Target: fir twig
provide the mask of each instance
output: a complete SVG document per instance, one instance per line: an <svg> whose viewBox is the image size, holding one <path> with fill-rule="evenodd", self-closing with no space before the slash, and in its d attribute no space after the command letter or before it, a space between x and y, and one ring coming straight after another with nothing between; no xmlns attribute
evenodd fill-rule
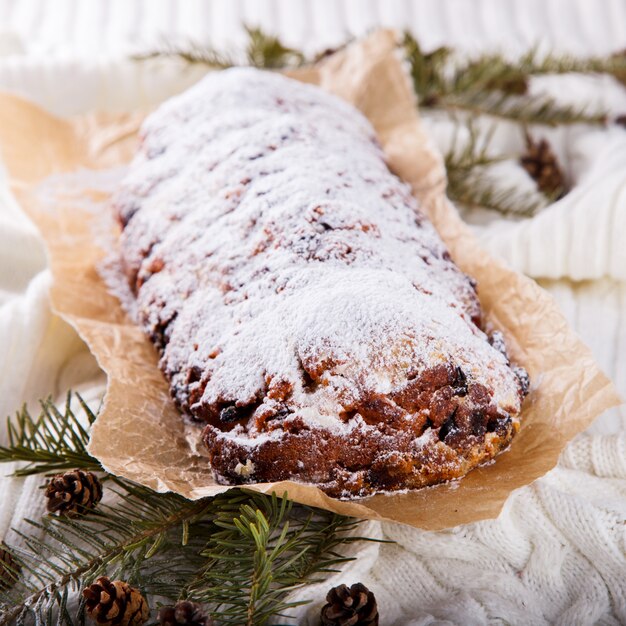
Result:
<svg viewBox="0 0 626 626"><path fill-rule="evenodd" d="M16 586L0 594L0 626L5 626L15 620L22 621L30 615L41 623L50 624L42 615L54 613L56 607L61 625L75 623L62 615L60 601L68 590L82 589L98 576L107 573L141 585L151 591L152 580L159 594L176 598L179 586L164 585L151 571L148 560L158 552L162 558L167 553L167 561L173 569L178 563L184 567L194 562L194 547L196 568L200 562L198 554L207 537L188 544L185 550L179 549L183 521L198 518L210 509L209 501L190 502L172 494L161 495L146 489L129 486L118 502L89 513L79 520L64 517L46 516L41 522L26 520L33 531L18 533L25 547L13 549L24 574Z"/></svg>
<svg viewBox="0 0 626 626"><path fill-rule="evenodd" d="M472 88L465 90L453 90L439 96L434 105L437 108L441 108L451 111L463 111L476 115L485 115L522 124L539 124L552 127L580 123L597 125L604 124L607 118L607 113L587 113L584 107L558 105L554 99L548 96L535 96L508 94L502 91L481 90Z"/></svg>
<svg viewBox="0 0 626 626"><path fill-rule="evenodd" d="M470 175L462 178L457 176L453 173L448 176L448 195L450 199L466 208L482 208L494 211L506 216L531 217L547 205L547 201L540 196L522 192L512 185L504 187L488 181L477 172L473 170Z"/></svg>
<svg viewBox="0 0 626 626"><path fill-rule="evenodd" d="M303 65L306 59L304 55L301 51L285 46L277 37L264 33L261 29L246 27L249 40L246 50L246 54L247 64L251 66L269 69L276 69L290 67L297 67Z"/></svg>
<svg viewBox="0 0 626 626"><path fill-rule="evenodd" d="M355 520L303 507L294 512L290 501L273 497L254 501L256 508L235 500L218 514L215 523L219 530L211 538L204 554L209 560L206 568L190 588L189 593L199 600L216 606L215 614L221 624L246 625L263 625L273 616L285 616L286 612L302 602L290 602L285 599L288 593L315 579L320 574L332 572L340 564L348 560L336 551L340 544L365 539L346 535L358 524Z"/></svg>
<svg viewBox="0 0 626 626"><path fill-rule="evenodd" d="M541 124L551 126L579 123L602 124L606 122L607 116L605 112L595 114L586 112L583 108L559 105L554 99L547 96L532 96L528 93L528 85L531 75L545 73L549 67L559 67L558 57L547 57L539 63L534 52L523 58L519 64L511 64L499 55L484 55L475 59L462 62L454 57L450 48L440 48L426 54L412 35L405 33L404 48L410 67L415 90L423 107L466 112L476 115L486 115L525 124ZM567 68L567 61L562 59L560 67ZM589 67L600 67L599 61L596 66L590 61ZM613 67L606 63L605 68Z"/></svg>
<svg viewBox="0 0 626 626"><path fill-rule="evenodd" d="M540 193L522 192L512 186L500 187L489 180L488 168L506 159L505 155L493 156L489 155L489 146L495 130L495 125L481 138L474 121L470 119L465 124L469 132L468 140L463 146L459 146L459 124L449 151L444 155L448 181L447 194L450 199L467 208L483 208L495 211L507 216L530 217L547 204L548 200Z"/></svg>
<svg viewBox="0 0 626 626"><path fill-rule="evenodd" d="M16 415L14 419L7 418L8 446L0 446L0 462L22 461L28 464L16 470L14 475L21 476L43 473L55 473L61 470L79 468L94 471L102 471L101 464L87 453L86 448L89 438L89 428L95 420L96 416L79 395L75 393L84 414L83 421L71 409L71 394L68 393L63 413L60 412L50 398L40 402L41 412L34 420L25 406Z"/></svg>
<svg viewBox="0 0 626 626"><path fill-rule="evenodd" d="M143 61L161 58L177 58L189 64L201 64L206 66L211 69L225 69L235 65L235 60L228 55L213 48L202 45L194 41L189 41L181 45L165 40L155 49L147 52L135 54L132 58L137 61Z"/></svg>
<svg viewBox="0 0 626 626"><path fill-rule="evenodd" d="M418 42L410 33L406 32L404 36L403 46L405 55L408 61L415 91L422 105L427 107L435 105L439 101L441 94L448 91L445 71L452 54L452 49L445 47L440 47L429 53L425 53Z"/></svg>
<svg viewBox="0 0 626 626"><path fill-rule="evenodd" d="M0 626L32 617L41 624L76 624L83 618L81 606L71 611L64 606L69 592L81 590L99 576L105 574L139 586L145 593L173 600L190 596L213 607L213 614L224 624L264 624L273 615L281 615L301 603L284 601L285 596L319 574L333 571L336 566L346 561L336 550L341 544L362 539L345 535L357 525L356 520L297 506L286 499L238 492L192 503L172 494L158 494L141 487L123 485L117 503L99 508L78 520L51 516L39 522L29 521L32 532L19 533L25 547L13 551L25 574L14 589L0 593Z"/></svg>
<svg viewBox="0 0 626 626"><path fill-rule="evenodd" d="M304 54L299 50L285 46L277 37L264 33L261 29L246 27L248 41L245 51L245 64L254 67L272 69L302 66L306 60ZM225 69L239 64L234 55L218 51L214 48L191 41L179 46L166 41L156 50L134 56L134 60L142 60L171 57L178 58L190 64L202 64L211 69Z"/></svg>
<svg viewBox="0 0 626 626"><path fill-rule="evenodd" d="M626 82L626 53L622 52L605 57L592 57L582 58L567 54L557 54L551 53L540 55L537 50L533 49L519 59L517 65L521 71L531 75L560 74L578 73L583 74L607 74L613 76L622 83ZM485 56L486 62L489 62L489 58L493 58L493 54L491 57Z"/></svg>
<svg viewBox="0 0 626 626"><path fill-rule="evenodd" d="M487 53L481 55L462 66L464 71L458 73L466 75L466 81L477 86L477 79L485 89L499 89L509 93L523 94L527 92L530 76L554 75L575 73L582 74L606 74L614 77L621 82L626 82L626 51L605 57L578 57L568 54L545 53L540 54L536 47L512 62L506 59L500 54ZM454 82L460 82L458 74Z"/></svg>

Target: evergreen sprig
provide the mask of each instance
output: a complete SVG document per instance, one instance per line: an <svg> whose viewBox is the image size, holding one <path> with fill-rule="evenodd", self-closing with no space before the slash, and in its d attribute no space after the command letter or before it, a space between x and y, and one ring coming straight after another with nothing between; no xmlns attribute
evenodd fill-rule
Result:
<svg viewBox="0 0 626 626"><path fill-rule="evenodd" d="M575 124L591 124L598 125L606 123L607 113L594 114L586 112L585 108L566 105L558 105L554 99L546 95L536 96L512 94L497 90L481 89L469 89L464 91L452 91L442 96L433 107L445 109L450 112L460 111L475 116L483 115L508 121L513 121L520 125L533 124L539 124L552 127Z"/></svg>
<svg viewBox="0 0 626 626"><path fill-rule="evenodd" d="M286 601L286 596L306 583L318 579L319 575L337 571L336 567L348 560L337 552L338 546L358 539L346 535L356 527L357 521L333 514L320 515L314 510L302 508L296 512L292 503L285 499L279 500L275 497L262 499L256 510L247 504L234 501L217 515L215 523L220 530L213 534L203 555L210 560L200 579L191 585L190 591L194 597L221 609L219 613L221 624L246 625L266 624L272 615L287 617L286 611L303 603Z"/></svg>
<svg viewBox="0 0 626 626"><path fill-rule="evenodd" d="M450 48L442 47L428 53L424 52L416 39L408 31L404 36L403 46L409 63L415 91L423 107L453 111L464 111L473 115L485 115L524 124L540 124L550 126L580 123L601 124L606 122L607 116L605 112L589 113L583 108L559 105L553 98L545 95L532 95L527 92L531 75L548 73L550 67L566 69L568 62L572 68L576 66L572 61L553 56L545 58L543 62L537 60L536 52L526 56L518 63L512 64L499 55L484 55L470 60L459 60ZM586 67L582 60L577 67ZM605 68L614 67L606 63ZM599 63L592 67L602 67Z"/></svg>
<svg viewBox="0 0 626 626"><path fill-rule="evenodd" d="M71 406L72 394L68 393L63 413L59 410L50 398L40 402L41 410L37 418L33 418L25 405L13 418L7 418L8 446L0 446L0 462L22 461L27 463L14 472L18 476L46 473L53 473L78 467L92 471L101 471L102 467L99 462L87 453L86 448L89 438L89 428L97 418L79 394L74 394L83 412L82 419L74 413Z"/></svg>
<svg viewBox="0 0 626 626"><path fill-rule="evenodd" d="M290 592L339 566L348 559L338 552L342 544L366 539L353 536L356 520L292 503L289 499L236 490L192 502L172 493L161 494L106 473L86 449L89 427L97 417L77 395L83 415L76 415L71 409L73 395L69 394L63 411L57 411L50 399L42 402L42 413L35 420L24 407L9 423L10 443L1 449L0 462L24 461L29 465L16 471L18 475L37 474L77 467L102 472L107 479L104 501L80 518L46 515L40 520L26 520L27 530L16 531L21 544L10 549L21 571L16 585L0 591L0 625L34 623L38 626L80 626L86 621L80 592L101 574L138 586L151 602L158 597L172 602L185 598L203 601L215 619L227 624L266 624L273 615L283 614L298 604L285 599Z"/></svg>
<svg viewBox="0 0 626 626"><path fill-rule="evenodd" d="M566 74L576 73L583 74L607 74L612 76L622 83L626 82L626 52L621 52L604 57L592 57L582 58L566 53L560 54L550 53L540 54L536 47L521 56L514 64L505 62L500 55L488 54L480 56L481 61L486 64L493 63L498 63L504 66L503 71L508 72L516 71L525 75Z"/></svg>
<svg viewBox="0 0 626 626"><path fill-rule="evenodd" d="M161 42L156 49L143 53L134 54L132 58L136 61L144 61L162 58L177 58L187 63L204 65L209 69L226 69L237 64L235 59L226 53L218 51L213 48L202 45L194 41L189 41L182 45L166 40Z"/></svg>
<svg viewBox="0 0 626 626"><path fill-rule="evenodd" d="M493 156L490 152L490 145L495 129L495 125L481 135L473 119L469 119L462 125L458 121L450 148L444 156L448 180L447 194L450 199L466 208L481 208L490 209L506 215L518 217L530 217L546 206L549 200L539 192L524 192L513 186L496 185L489 173L490 167L507 159L505 155ZM468 132L467 140L463 143L459 142L460 128L466 128Z"/></svg>
<svg viewBox="0 0 626 626"><path fill-rule="evenodd" d="M170 585L163 585L152 570L150 559L158 554L162 559L166 554L174 578L185 573L176 569L177 565L187 566L201 549L204 541L188 540L182 549L183 524L199 518L210 507L208 502L191 502L171 494L163 496L154 492L117 481L121 488L114 503L103 505L79 519L46 515L41 521L26 520L30 531L16 531L24 547L14 548L13 553L22 567L23 574L16 586L0 594L0 624L21 623L29 617L42 624L50 624L45 615L55 616L63 624L76 624L84 620L80 606L63 618L61 601L69 592L81 590L98 576L106 574L123 579L149 590L153 581L161 595L169 596L173 589Z"/></svg>
<svg viewBox="0 0 626 626"><path fill-rule="evenodd" d="M301 51L284 45L279 38L265 33L260 28L245 27L248 38L248 42L245 51L245 64L254 67L269 69L276 69L302 66L306 61L305 55ZM135 60L145 60L159 58L178 58L188 63L204 65L211 69L225 69L239 64L236 55L219 51L212 47L190 41L181 46L165 40L156 50L133 56Z"/></svg>
<svg viewBox="0 0 626 626"><path fill-rule="evenodd" d="M246 57L248 65L269 69L275 69L291 67L297 67L302 65L306 62L305 55L300 51L286 46L276 37L263 32L260 28L245 27L249 40L246 49Z"/></svg>

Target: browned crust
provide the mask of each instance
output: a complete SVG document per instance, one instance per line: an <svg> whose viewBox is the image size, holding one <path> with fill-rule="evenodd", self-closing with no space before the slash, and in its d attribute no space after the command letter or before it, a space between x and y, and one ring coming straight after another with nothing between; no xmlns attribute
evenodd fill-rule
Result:
<svg viewBox="0 0 626 626"><path fill-rule="evenodd" d="M333 497L361 497L377 492L423 487L459 478L478 465L492 459L509 444L519 427L514 407L500 407L493 400L491 391L482 385L468 381L461 368L443 364L426 370L392 394L365 395L341 417L346 424L357 418L361 423L349 435L310 427L305 420L290 414L289 389L269 389L267 394L274 397L270 405L255 406L253 421L259 430L257 444L253 433L248 436L249 414L245 407L231 407L235 419L226 425L219 412L208 415L203 437L209 451L212 466L221 481L230 484L286 480L313 483ZM519 395L522 399L528 390L524 371L519 371ZM262 440L262 435L273 432L280 437ZM236 438L244 433L248 439L243 445ZM495 333L496 344L501 336Z"/></svg>
<svg viewBox="0 0 626 626"><path fill-rule="evenodd" d="M439 440L439 429L427 429L427 442L418 441L410 430L400 431L384 436L377 428L368 426L354 431L350 438L320 430L302 430L292 433L285 433L280 440L270 440L258 445L243 445L230 439L220 430L210 425L205 428L204 440L210 451L211 463L221 482L228 484L244 484L248 482L267 482L285 480L313 483L329 495L335 497L361 497L377 492L419 488L459 478L480 464L492 459L509 444L519 427L517 422L507 419L498 421L494 431L485 433L481 436L471 435L458 440L451 445ZM242 466L253 469L250 475L241 474Z"/></svg>
<svg viewBox="0 0 626 626"><path fill-rule="evenodd" d="M389 395L365 396L341 417L346 423L358 418L361 424L348 434L312 428L303 419L289 414L288 398L282 398L264 419L255 419L260 434L248 436L248 417L225 426L216 413L205 428L203 438L209 451L212 466L221 481L228 484L290 480L313 483L329 495L336 497L362 497L376 492L419 488L459 478L480 464L492 459L509 444L520 426L514 407L500 407L493 400L491 391L480 384L468 381L460 368L443 364L428 369L408 381L404 387ZM526 396L528 380L524 371L513 368L519 378L519 398ZM268 440L261 437L273 431L280 436ZM501 336L496 332L494 344L501 343ZM242 433L247 441L236 440Z"/></svg>

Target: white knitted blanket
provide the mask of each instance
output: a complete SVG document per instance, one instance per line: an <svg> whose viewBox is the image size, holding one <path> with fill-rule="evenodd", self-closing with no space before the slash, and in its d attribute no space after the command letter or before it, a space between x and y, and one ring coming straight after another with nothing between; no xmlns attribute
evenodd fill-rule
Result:
<svg viewBox="0 0 626 626"><path fill-rule="evenodd" d="M314 599L293 621L313 625L328 586L361 580L377 594L382 625L479 624L626 624L626 411L621 407L606 414L568 446L557 468L531 486L515 491L498 519L434 533L388 523L364 523L358 532L396 542L352 547L358 558L327 582L306 588L298 597ZM351 33L358 35L374 24L411 27L427 44L449 43L471 49L500 45L519 51L541 38L544 45L585 53L603 52L626 47L626 2L617 0L562 2L551 0L524 3L507 0L412 2L408 0L343 2L284 0L185 2L174 1L92 2L93 12L70 0L56 0L54 13L47 10L41 0L0 0L0 29L8 32L0 49L0 88L14 88L60 114L71 114L95 108L123 109L154 103L194 81L198 72L182 73L177 66L162 67L158 77L153 68L111 59L138 41L153 41L159 32L210 37L220 45L242 41L240 18L286 34L289 43L311 47L333 44ZM626 206L626 131L578 129L550 135L575 185L571 193L530 221L512 222L474 214L470 216L486 245L548 288L622 394L626 396ZM60 396L71 386L95 401L103 391L104 378L74 331L50 313L47 295L50 280L40 239L11 196L4 180L0 181L0 417L13 412L24 400L32 402L49 394ZM626 91L608 79L567 78L543 80L532 88L548 90L569 101L602 104L617 113L626 113ZM19 541L9 528L42 512L38 479L0 479L0 537ZM431 132L443 150L450 135L448 123L430 120ZM512 161L501 168L502 179L525 184L523 176ZM521 139L505 127L497 136L503 147L514 148Z"/></svg>

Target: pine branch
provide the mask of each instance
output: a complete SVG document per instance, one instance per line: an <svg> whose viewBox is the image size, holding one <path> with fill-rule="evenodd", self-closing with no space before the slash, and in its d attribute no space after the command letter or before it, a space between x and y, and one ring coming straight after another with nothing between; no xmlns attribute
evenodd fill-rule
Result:
<svg viewBox="0 0 626 626"><path fill-rule="evenodd" d="M13 549L24 574L16 586L0 594L0 626L10 624L14 619L22 620L31 615L36 607L47 613L62 609L60 601L69 589L81 589L97 577L105 573L140 585L150 591L152 579L160 595L177 597L179 586L166 585L150 571L150 559L157 553L171 565L177 562L196 563L196 569L202 561L198 555L208 538L197 531L203 527L194 521L202 518L210 509L209 500L191 502L173 494L160 494L115 479L119 487L117 503L102 506L79 519L46 515L41 521L26 520L32 530L28 532L18 532L25 547ZM182 546L183 524L195 523L193 540Z"/></svg>
<svg viewBox="0 0 626 626"><path fill-rule="evenodd" d="M626 80L626 51L606 57L592 57L582 58L571 55L550 53L540 54L535 47L512 63L499 54L483 54L461 66L453 82L460 88L478 86L484 89L501 90L511 94L523 94L527 93L530 76L535 76L577 73L582 74L605 74L613 76L623 84Z"/></svg>
<svg viewBox="0 0 626 626"><path fill-rule="evenodd" d="M270 69L275 69L291 67L298 67L304 64L306 60L304 55L301 51L285 46L277 37L264 33L261 29L257 28L245 27L249 40L246 50L246 56L248 65L255 67Z"/></svg>
<svg viewBox="0 0 626 626"><path fill-rule="evenodd" d="M408 61L415 91L422 105L427 107L432 106L437 102L441 94L448 91L447 82L445 71L453 52L450 48L442 47L436 49L430 53L424 53L418 41L409 33L405 32L403 44L404 52Z"/></svg>
<svg viewBox="0 0 626 626"><path fill-rule="evenodd" d="M16 415L13 419L7 418L8 446L0 446L0 462L24 461L27 465L15 471L15 476L24 476L43 473L55 473L61 470L79 468L94 471L103 471L100 463L88 454L86 448L89 438L89 428L97 418L80 396L76 394L84 415L83 420L71 410L71 394L68 393L64 410L60 412L50 398L40 403L41 411L38 417L34 420L25 406Z"/></svg>
<svg viewBox="0 0 626 626"><path fill-rule="evenodd" d="M508 121L524 128L531 124L554 126L580 124L605 125L609 115L604 111L593 113L582 107L561 105L551 96L530 94L528 87L532 77L548 74L580 73L587 74L610 74L626 85L626 51L607 57L576 58L570 55L545 54L541 56L535 48L513 62L498 54L484 54L471 59L461 59L451 48L441 47L426 53L415 38L407 31L402 45L409 67L415 91L423 108L466 114L472 118L482 116ZM501 188L483 176L486 164L470 159L462 166L457 160L448 158L449 174L449 194L452 199L467 206L481 206L507 214L530 216L545 206L549 197L518 192L515 188ZM259 29L248 28L248 42L244 62L251 66L275 69L298 66L323 58L333 51L325 51L316 58L308 59L298 50L284 46L278 38L265 34ZM191 63L202 63L215 69L235 65L233 58L208 47L190 44L185 49L167 47L146 56L177 56Z"/></svg>
<svg viewBox="0 0 626 626"><path fill-rule="evenodd" d="M245 52L245 64L254 67L269 69L276 69L302 66L306 61L305 56L301 51L285 46L277 37L264 33L261 29L246 27L248 41ZM218 51L214 48L191 41L179 46L165 41L157 50L133 56L134 60L144 60L158 58L178 58L190 64L202 64L211 69L224 69L238 64L234 55Z"/></svg>
<svg viewBox="0 0 626 626"><path fill-rule="evenodd" d="M188 41L183 46L164 40L156 49L143 53L133 55L132 58L137 61L143 61L161 58L177 58L189 64L200 64L205 65L210 69L225 69L236 65L235 60L228 55L213 48L202 45L194 41Z"/></svg>
<svg viewBox="0 0 626 626"><path fill-rule="evenodd" d="M583 108L559 105L554 99L547 96L532 96L527 93L530 76L551 73L575 72L592 73L600 72L612 74L622 81L626 81L626 55L601 58L578 59L570 56L545 55L540 58L535 49L512 64L500 55L488 54L461 63L451 48L441 47L429 53L424 52L415 38L405 32L403 47L408 60L415 90L423 107L466 112L504 119L524 124L539 124L551 126L580 123L605 124L607 112L589 113ZM247 27L248 41L245 53L245 65L269 69L297 67L310 62L301 51L285 46L277 37L266 34L260 29ZM166 42L161 48L134 58L178 57L189 63L200 63L216 70L238 65L232 55L222 53L210 47L191 42L180 48Z"/></svg>
<svg viewBox="0 0 626 626"><path fill-rule="evenodd" d="M482 208L494 211L506 216L531 217L549 203L539 195L521 192L514 186L502 187L486 180L477 172L472 172L468 177L458 177L454 173L448 176L448 195L451 200L467 208Z"/></svg>
<svg viewBox="0 0 626 626"><path fill-rule="evenodd" d="M585 108L558 105L554 99L548 96L511 95L502 91L478 90L473 88L465 90L453 90L438 97L433 106L451 111L464 111L474 115L483 115L515 122L522 125L531 124L539 124L553 127L580 123L598 125L605 124L607 117L606 113L593 114L585 112Z"/></svg>
<svg viewBox="0 0 626 626"><path fill-rule="evenodd" d="M512 64L499 55L491 55L487 54L468 61L456 67L449 84L458 91L471 90L500 91L508 94L525 95L528 91L530 73L526 69L518 64Z"/></svg>
<svg viewBox="0 0 626 626"><path fill-rule="evenodd" d="M504 155L492 156L488 153L495 126L490 129L484 136L480 137L474 119L469 119L463 124L469 131L468 141L459 148L458 131L460 127L458 125L451 147L444 157L448 179L447 194L450 199L467 208L482 208L498 212L506 216L530 217L548 204L549 199L539 193L521 192L513 186L500 187L489 180L488 171L489 167L506 159Z"/></svg>
<svg viewBox="0 0 626 626"><path fill-rule="evenodd" d="M301 507L294 511L290 502L273 497L253 500L256 509L236 499L217 516L215 523L220 530L213 535L204 554L209 560L207 567L190 587L189 593L198 600L215 605L215 615L221 624L246 625L266 624L272 616L285 616L286 611L302 603L286 601L287 594L307 583L314 581L317 575L334 571L336 566L348 560L337 552L338 545L364 539L345 535L356 526L357 521L329 513Z"/></svg>
<svg viewBox="0 0 626 626"><path fill-rule="evenodd" d="M532 75L546 73L549 68L560 68L567 72L568 58L546 57L540 62L536 60L536 54L531 52L514 65L499 55L483 55L470 61L460 61L449 48L439 48L430 53L424 53L419 44L409 33L405 33L403 47L410 66L415 90L423 107L468 112L474 115L485 115L524 124L539 124L551 126L579 123L604 124L607 118L607 113L589 114L582 108L559 105L552 97L528 95L528 83ZM618 68L618 63L607 62L603 65L597 59L588 61L586 67L582 61L577 65L569 60L569 67L588 68Z"/></svg>
<svg viewBox="0 0 626 626"><path fill-rule="evenodd" d="M571 55L548 53L540 56L537 50L533 49L519 59L518 64L522 71L528 74L536 75L577 73L584 74L607 74L612 76L622 83L626 83L626 52L623 51L607 57L594 57L582 58ZM487 63L490 58L486 57Z"/></svg>
<svg viewBox="0 0 626 626"><path fill-rule="evenodd" d="M214 614L224 624L264 624L273 615L282 614L301 603L284 601L287 594L347 560L336 551L340 544L364 539L345 535L359 522L333 514L295 506L287 499L238 492L192 503L172 494L160 494L116 480L120 486L117 504L104 506L80 519L46 516L41 522L29 521L32 532L20 533L25 547L14 551L24 575L17 586L0 594L0 626L32 618L47 626L53 623L73 625L83 619L82 606L73 611L66 608L68 595L79 592L97 577L104 574L139 586L144 593L174 601L180 597L190 597L215 607Z"/></svg>

